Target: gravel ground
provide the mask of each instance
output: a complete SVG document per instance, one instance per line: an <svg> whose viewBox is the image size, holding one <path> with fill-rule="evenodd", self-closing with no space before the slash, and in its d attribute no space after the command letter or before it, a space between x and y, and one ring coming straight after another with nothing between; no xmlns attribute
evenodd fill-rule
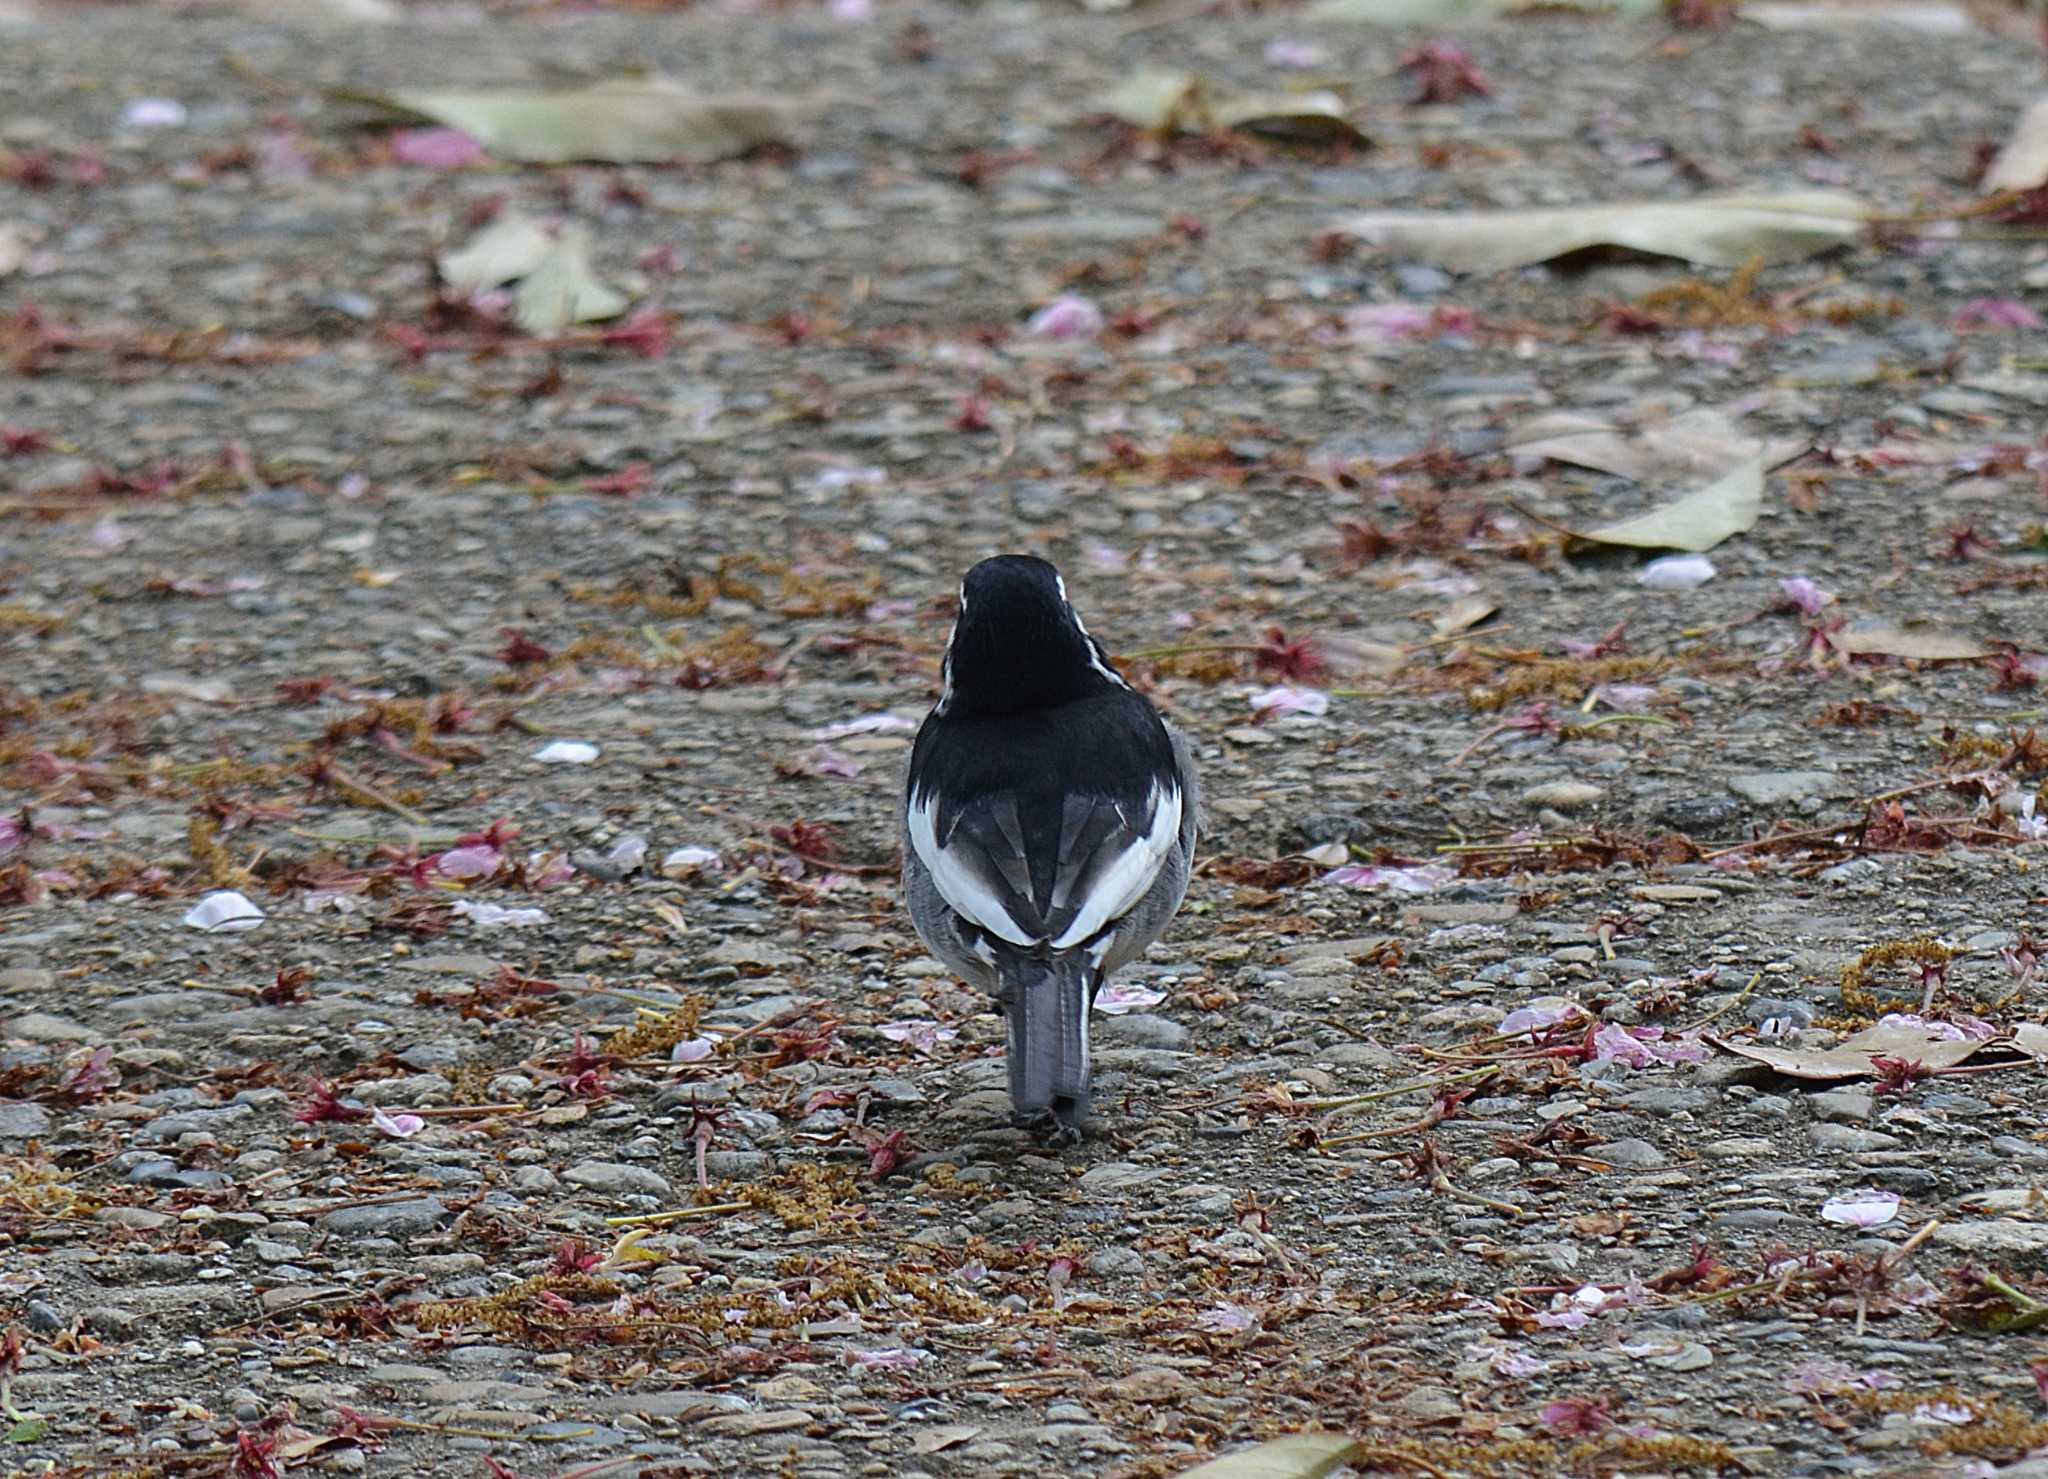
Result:
<svg viewBox="0 0 2048 1479"><path fill-rule="evenodd" d="M214 9L62 7L1 17L0 228L26 258L0 290L0 1314L15 1422L0 1467L67 1474L1172 1474L1244 1440L1318 1425L1355 1432L1389 1473L2048 1473L2048 1245L2043 846L2048 559L2042 336L2012 327L2048 288L2048 250L1974 222L1743 275L1621 257L1462 278L1329 235L1361 207L1460 209L1828 185L1905 213L1969 201L1972 164L2041 88L2040 54L1984 32L1704 30L1545 16L1460 33L1491 93L1411 105L1406 33L1304 20L883 3L874 14L424 10L406 24L298 28ZM893 799L966 564L1004 547L1057 558L1089 622L1198 744L1210 803L1203 864L1181 918L1100 1020L1097 1135L1061 1156L1006 1126L999 1020L922 952L895 904ZM417 168L323 89L540 82L632 65L806 101L796 147L707 167ZM430 254L505 206L587 225L604 275L668 318L539 344L434 291ZM1139 137L1090 115L1106 87L1144 65L1271 89L1273 40L1313 41L1374 147ZM1800 448L1696 589L1642 587L1636 553L1562 548L1555 533L1663 503L1748 440ZM1519 427L1561 411L1650 429L1634 479L1514 452ZM1920 1050L1831 1071L1814 1055L1892 1011L1930 1022ZM1022 330L1062 290L1101 304L1106 331L1060 342ZM221 889L265 912L257 928L203 932L186 913ZM123 124L151 96L183 105L181 125ZM1400 334L1361 307L1420 304Z"/></svg>

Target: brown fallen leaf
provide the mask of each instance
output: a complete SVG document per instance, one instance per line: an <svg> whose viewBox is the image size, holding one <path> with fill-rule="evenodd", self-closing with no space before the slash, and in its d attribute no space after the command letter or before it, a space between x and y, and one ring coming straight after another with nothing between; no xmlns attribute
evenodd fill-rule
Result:
<svg viewBox="0 0 2048 1479"><path fill-rule="evenodd" d="M1778 465L1805 450L1807 441L1796 439L1770 440L1743 432L1730 415L1714 407L1696 407L1674 416L1659 417L1651 409L1632 416L1604 417L1576 411L1547 412L1514 429L1504 450L1518 457L1538 457L1621 476L1640 483L1714 476L1750 458L1761 458L1767 468Z"/></svg>
<svg viewBox="0 0 2048 1479"><path fill-rule="evenodd" d="M2021 117L2013 133L1997 154L1985 174L1981 187L1984 193L1995 194L2016 190L2032 190L2048 182L2048 96L2033 103Z"/></svg>
<svg viewBox="0 0 2048 1479"><path fill-rule="evenodd" d="M1200 1465L1183 1473L1179 1479L1319 1479L1363 1452L1362 1445L1345 1435L1328 1433L1303 1433L1272 1440Z"/></svg>
<svg viewBox="0 0 2048 1479"><path fill-rule="evenodd" d="M1573 537L1592 543L1640 548L1703 552L1754 526L1760 516L1764 468L1762 460L1750 460L1704 488L1647 513L1588 530L1571 530Z"/></svg>
<svg viewBox="0 0 2048 1479"><path fill-rule="evenodd" d="M1492 616L1499 610L1499 603L1493 598L1482 596L1469 596L1458 599L1436 613L1432 623L1435 636L1444 637L1465 631Z"/></svg>
<svg viewBox="0 0 2048 1479"><path fill-rule="evenodd" d="M1932 662L1981 660L1989 655L1989 650L1969 637L1935 628L1884 624L1875 626L1853 628L1829 635L1829 640L1836 650L1848 656L1873 655Z"/></svg>
<svg viewBox="0 0 2048 1479"><path fill-rule="evenodd" d="M920 1456L930 1455L970 1441L985 1430L979 1425L954 1424L936 1427L920 1432L913 1442L913 1453Z"/></svg>
<svg viewBox="0 0 2048 1479"><path fill-rule="evenodd" d="M1763 1064L1787 1076L1809 1080L1832 1081L1878 1076L1872 1060L1879 1057L1899 1059L1936 1070L1960 1064L1990 1044L1979 1039L1939 1037L1923 1028L1893 1023L1879 1023L1830 1048L1775 1047L1753 1043L1735 1043L1706 1034L1706 1040L1722 1050Z"/></svg>

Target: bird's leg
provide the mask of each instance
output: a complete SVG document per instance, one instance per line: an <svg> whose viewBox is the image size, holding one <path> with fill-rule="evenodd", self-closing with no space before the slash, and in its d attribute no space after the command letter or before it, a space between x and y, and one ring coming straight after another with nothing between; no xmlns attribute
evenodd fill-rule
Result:
<svg viewBox="0 0 2048 1479"><path fill-rule="evenodd" d="M1052 1128L1049 1137L1052 1144L1063 1147L1081 1144L1085 1137L1084 1124L1088 1109L1088 1097L1085 1092L1076 1096L1056 1096L1051 1107Z"/></svg>

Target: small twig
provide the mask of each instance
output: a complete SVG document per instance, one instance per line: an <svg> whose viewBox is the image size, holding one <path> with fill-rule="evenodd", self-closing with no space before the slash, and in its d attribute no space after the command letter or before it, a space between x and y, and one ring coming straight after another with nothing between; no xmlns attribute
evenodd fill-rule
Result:
<svg viewBox="0 0 2048 1479"><path fill-rule="evenodd" d="M428 825L428 820L424 815L377 788L349 773L337 764L329 762L326 771L327 778L334 787L422 827Z"/></svg>
<svg viewBox="0 0 2048 1479"><path fill-rule="evenodd" d="M1457 1074L1419 1079L1377 1091L1329 1099L1314 1099L1301 1101L1302 1107L1339 1112L1357 1106L1378 1102L1412 1092L1438 1089L1485 1077L1501 1071L1496 1065L1489 1065Z"/></svg>
<svg viewBox="0 0 2048 1479"><path fill-rule="evenodd" d="M1457 1201L1486 1208L1518 1221L1525 1215L1519 1207L1513 1204L1486 1197L1460 1188L1444 1174L1440 1173L1432 1181L1433 1189Z"/></svg>
<svg viewBox="0 0 2048 1479"><path fill-rule="evenodd" d="M658 1226L689 1219L749 1209L752 1204L747 1202L732 1202L706 1205L666 1212L605 1218L606 1226Z"/></svg>
<svg viewBox="0 0 2048 1479"><path fill-rule="evenodd" d="M1686 1035L1698 1034L1707 1026L1748 999L1761 980L1761 972L1755 972L1741 990L1720 1006L1683 1030Z"/></svg>
<svg viewBox="0 0 2048 1479"><path fill-rule="evenodd" d="M405 1111L424 1118L454 1118L492 1114L522 1113L528 1107L522 1103L487 1104L420 1107Z"/></svg>

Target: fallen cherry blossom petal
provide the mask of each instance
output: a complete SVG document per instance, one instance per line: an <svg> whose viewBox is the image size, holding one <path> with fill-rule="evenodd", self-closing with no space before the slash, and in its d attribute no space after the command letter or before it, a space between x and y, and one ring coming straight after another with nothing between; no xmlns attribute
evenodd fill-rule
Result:
<svg viewBox="0 0 2048 1479"><path fill-rule="evenodd" d="M1918 1405L1912 1409L1911 1418L1917 1422L1949 1426L1964 1426L1978 1421L1977 1414L1969 1409L1958 1404L1942 1402L1932 1402Z"/></svg>
<svg viewBox="0 0 2048 1479"><path fill-rule="evenodd" d="M829 741L862 734L889 733L914 733L918 727L916 722L891 713L876 713L849 720L839 721L811 731L809 738L820 741Z"/></svg>
<svg viewBox="0 0 2048 1479"><path fill-rule="evenodd" d="M473 166L487 161L487 153L472 136L458 129L442 127L425 127L397 130L388 140L391 156L395 161L411 166L438 169L455 169Z"/></svg>
<svg viewBox="0 0 2048 1479"><path fill-rule="evenodd" d="M914 1019L882 1023L877 1030L886 1038L927 1052L941 1043L954 1040L958 1035L957 1029L942 1026L934 1021Z"/></svg>
<svg viewBox="0 0 2048 1479"><path fill-rule="evenodd" d="M1511 1011L1500 1022L1497 1031L1502 1034L1534 1033L1584 1015L1583 1009L1576 1003L1558 998L1537 1001Z"/></svg>
<svg viewBox="0 0 2048 1479"><path fill-rule="evenodd" d="M1874 1189L1861 1189L1833 1196L1820 1207L1820 1218L1830 1223L1865 1228L1882 1226L1896 1218L1901 1201L1897 1193Z"/></svg>
<svg viewBox="0 0 2048 1479"><path fill-rule="evenodd" d="M1335 869L1321 877L1320 882L1364 889L1384 888L1394 893L1427 894L1446 886L1457 879L1457 869L1442 865L1420 865L1401 867L1354 864Z"/></svg>
<svg viewBox="0 0 2048 1479"><path fill-rule="evenodd" d="M1823 608L1836 600L1834 594L1823 590L1807 577L1796 576L1780 580L1780 587L1787 602L1795 609L1808 616L1818 615Z"/></svg>
<svg viewBox="0 0 2048 1479"><path fill-rule="evenodd" d="M630 834L618 839L605 854L605 861L622 873L632 872L640 868L645 860L649 845L644 837Z"/></svg>
<svg viewBox="0 0 2048 1479"><path fill-rule="evenodd" d="M1248 703L1255 712L1274 715L1299 714L1319 716L1328 713L1332 697L1326 692L1318 689L1288 685L1281 685L1249 695Z"/></svg>
<svg viewBox="0 0 2048 1479"><path fill-rule="evenodd" d="M131 100L124 106L120 121L124 128L159 128L182 127L188 120L187 108L176 100L158 97L142 97Z"/></svg>
<svg viewBox="0 0 2048 1479"><path fill-rule="evenodd" d="M410 1137L424 1128L425 1122L419 1115L408 1113L392 1114L380 1107L372 1109L371 1120L373 1126L388 1136L401 1139Z"/></svg>
<svg viewBox="0 0 2048 1479"><path fill-rule="evenodd" d="M1953 328L1962 331L1977 329L2018 329L2037 330L2048 326L2038 312L2017 299L1988 297L1971 300L1960 307L1952 317Z"/></svg>
<svg viewBox="0 0 2048 1479"><path fill-rule="evenodd" d="M585 742L565 740L555 740L534 753L533 758L539 762L551 764L589 764L596 761L600 753L599 746Z"/></svg>
<svg viewBox="0 0 2048 1479"><path fill-rule="evenodd" d="M448 878L462 880L490 877L497 872L505 858L499 849L485 845L452 848L439 854L430 860L435 871Z"/></svg>
<svg viewBox="0 0 2048 1479"><path fill-rule="evenodd" d="M927 1352L906 1348L886 1348L875 1350L856 1350L847 1352L847 1359L853 1365L873 1369L913 1369L929 1359Z"/></svg>
<svg viewBox="0 0 2048 1479"><path fill-rule="evenodd" d="M1324 48L1313 43L1280 38L1268 42L1263 54L1266 63L1272 66L1297 69L1310 69L1325 65L1329 55Z"/></svg>
<svg viewBox="0 0 2048 1479"><path fill-rule="evenodd" d="M1261 1316L1256 1309L1229 1301L1223 1301L1197 1314L1195 1323L1198 1328L1212 1333L1235 1334L1257 1329L1261 1323Z"/></svg>
<svg viewBox="0 0 2048 1479"><path fill-rule="evenodd" d="M719 1040L706 1035L678 1041L671 1050L671 1061L685 1063L704 1061L714 1055Z"/></svg>
<svg viewBox="0 0 2048 1479"><path fill-rule="evenodd" d="M1103 331L1107 322L1101 310L1091 300L1075 295L1062 295L1038 310L1026 324L1026 333L1033 337L1054 340L1069 340L1095 337Z"/></svg>
<svg viewBox="0 0 2048 1479"><path fill-rule="evenodd" d="M1657 590L1687 590L1695 588L1715 578L1718 572L1710 560L1699 554L1668 555L1651 561L1638 574L1637 583L1645 588Z"/></svg>
<svg viewBox="0 0 2048 1479"><path fill-rule="evenodd" d="M546 923L550 919L545 910L538 908L510 908L492 903L461 898L453 903L452 908L454 913L484 927L524 927Z"/></svg>
<svg viewBox="0 0 2048 1479"><path fill-rule="evenodd" d="M187 927L211 933L237 932L253 929L263 923L266 917L262 909L238 891L220 890L203 895L183 916L183 922Z"/></svg>
<svg viewBox="0 0 2048 1479"><path fill-rule="evenodd" d="M1094 1002L1094 1009L1113 1016L1158 1005L1167 999L1167 993L1150 989L1134 982L1110 982L1099 991Z"/></svg>
<svg viewBox="0 0 2048 1479"><path fill-rule="evenodd" d="M717 850L700 846L684 846L673 849L663 858L660 870L664 876L673 878L686 873L700 870L717 871L722 870L722 856Z"/></svg>

